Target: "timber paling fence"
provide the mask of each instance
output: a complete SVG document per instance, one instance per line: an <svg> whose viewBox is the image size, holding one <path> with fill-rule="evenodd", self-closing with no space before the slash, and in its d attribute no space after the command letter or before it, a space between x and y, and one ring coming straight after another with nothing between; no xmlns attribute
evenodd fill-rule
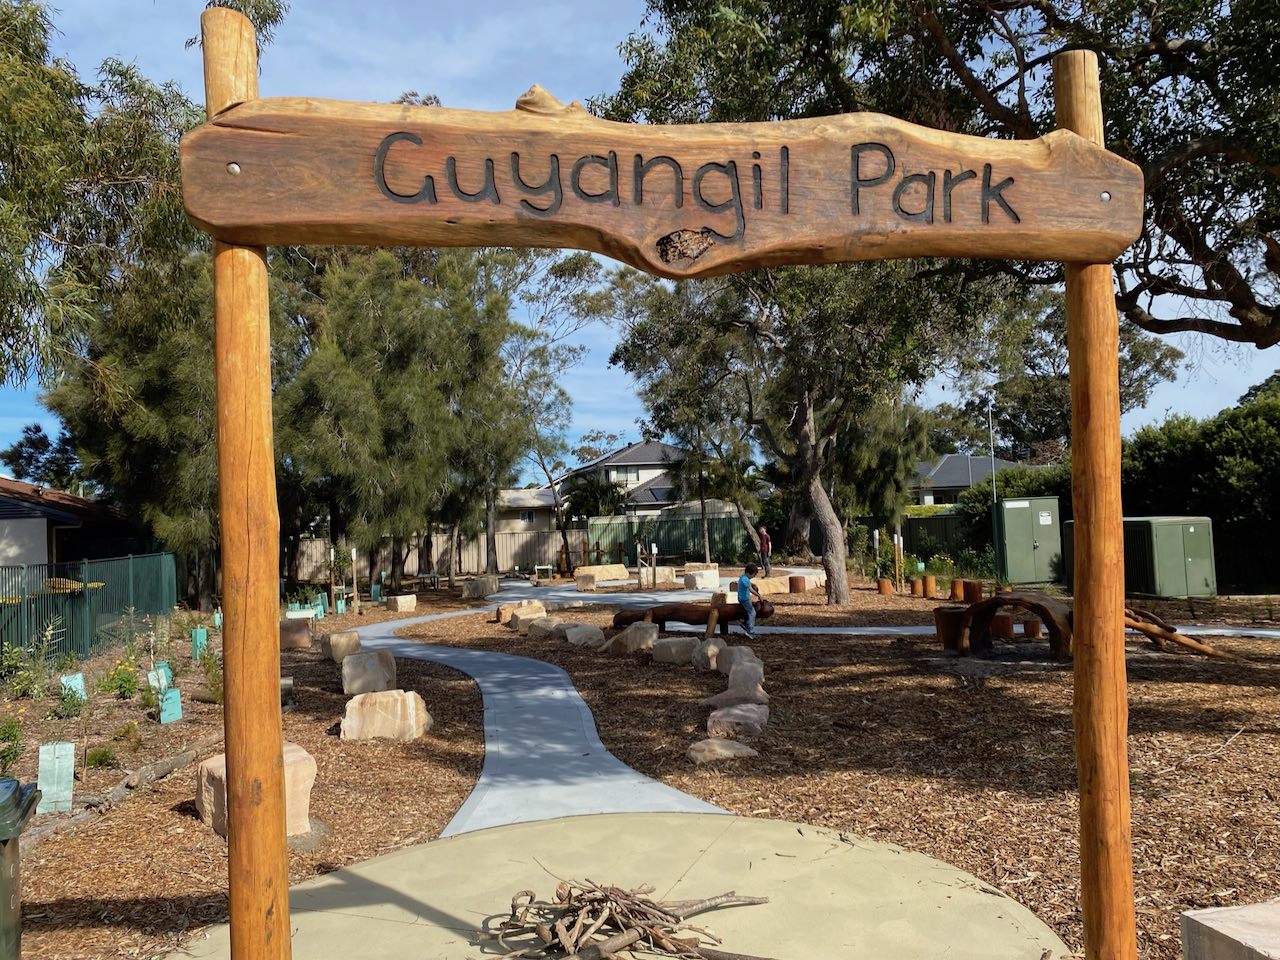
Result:
<svg viewBox="0 0 1280 960"><path fill-rule="evenodd" d="M168 552L97 560L62 563L0 566L0 648L40 646L45 632L49 632L48 654L53 658L70 652L83 659L116 641L120 621L131 609L137 617L171 614L177 602L176 564L174 555Z"/></svg>

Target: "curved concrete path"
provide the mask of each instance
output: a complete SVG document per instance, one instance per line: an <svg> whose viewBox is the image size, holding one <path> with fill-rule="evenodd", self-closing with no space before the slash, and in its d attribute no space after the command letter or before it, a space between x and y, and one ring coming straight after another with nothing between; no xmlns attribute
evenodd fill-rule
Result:
<svg viewBox="0 0 1280 960"><path fill-rule="evenodd" d="M393 632L412 625L495 610L496 606L380 623L358 628L364 650L388 650L400 658L424 660L448 666L475 678L484 702L485 757L481 775L474 790L441 833L449 836L497 826L588 814L646 812L727 813L727 811L640 774L610 754L599 739L591 713L562 669L544 661L502 653L418 643L396 637Z"/></svg>

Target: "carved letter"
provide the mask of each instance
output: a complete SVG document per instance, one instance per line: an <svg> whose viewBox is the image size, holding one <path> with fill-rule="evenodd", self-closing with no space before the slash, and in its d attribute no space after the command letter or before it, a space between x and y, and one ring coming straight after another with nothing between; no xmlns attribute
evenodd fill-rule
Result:
<svg viewBox="0 0 1280 960"><path fill-rule="evenodd" d="M781 196L780 213L789 214L789 147L783 146L780 150L780 174Z"/></svg>
<svg viewBox="0 0 1280 960"><path fill-rule="evenodd" d="M466 202L479 202L487 198L495 205L500 203L499 197L494 178L494 160L486 158L485 163L485 183L481 190L475 193L468 193L460 188L457 177L456 158L449 155L446 159L446 172L449 185L452 191L457 198Z"/></svg>
<svg viewBox="0 0 1280 960"><path fill-rule="evenodd" d="M425 199L430 203L437 203L433 179L430 175L424 176L423 185L416 194L408 195L399 194L389 188L385 176L385 161L391 145L402 140L421 146L423 141L416 135L406 132L398 132L389 135L382 140L375 154L374 167L375 180L382 194L395 202L412 203Z"/></svg>
<svg viewBox="0 0 1280 960"><path fill-rule="evenodd" d="M609 151L607 157L592 155L580 157L574 164L571 174L571 189L578 198L587 202L610 202L615 206L619 206L617 159L616 151ZM604 166L609 173L609 186L604 192L597 194L588 193L583 190L581 184L582 171L588 164Z"/></svg>
<svg viewBox="0 0 1280 960"><path fill-rule="evenodd" d="M859 192L862 188L878 186L889 180L896 168L896 161L891 149L886 145L879 143L865 143L854 145L851 149L851 212L856 216L860 214ZM878 176L863 179L860 169L860 161L862 153L874 150L882 155L886 165L884 171Z"/></svg>
<svg viewBox="0 0 1280 960"><path fill-rule="evenodd" d="M928 223L932 225L934 218L934 200L936 177L936 173L932 171L926 174L915 174L904 176L895 189L893 195L893 207L896 214L903 219ZM915 183L925 184L926 198L922 210L915 212L909 212L902 207L901 203L904 193Z"/></svg>
<svg viewBox="0 0 1280 960"><path fill-rule="evenodd" d="M674 206L678 209L683 207L683 198L684 182L682 169L678 161L668 156L658 156L644 163L642 155L636 153L633 164L633 183L634 203L639 206L643 201L644 178L651 169L660 164L665 164L669 166L673 175L673 188Z"/></svg>
<svg viewBox="0 0 1280 960"><path fill-rule="evenodd" d="M752 170L753 196L753 205L756 210L762 209L762 171L759 163L752 163ZM762 155L757 151L753 151L752 155L753 159L758 161Z"/></svg>
<svg viewBox="0 0 1280 960"><path fill-rule="evenodd" d="M944 171L943 185L942 189L944 222L948 223L952 222L952 201L951 194L953 189L961 183L967 180L976 178L976 173L971 170L965 170L954 177L949 169Z"/></svg>
<svg viewBox="0 0 1280 960"><path fill-rule="evenodd" d="M994 200L1006 213L1013 222L1020 223L1020 216L1011 208L1002 195L1003 190L1014 183L1013 178L1006 178L998 183L994 188L991 186L992 164L984 164L981 198L981 222L985 224L989 223L990 201Z"/></svg>
<svg viewBox="0 0 1280 960"><path fill-rule="evenodd" d="M532 185L525 182L520 173L520 158L518 152L511 152L511 160L512 180L518 188L535 196L551 194L552 198L547 208L540 208L525 199L521 199L520 206L533 214L541 216L550 216L557 212L561 205L563 198L558 155L550 154L550 168L547 180L541 185Z"/></svg>
<svg viewBox="0 0 1280 960"><path fill-rule="evenodd" d="M716 214L733 208L735 216L735 233L727 236L711 228L711 232L725 241L735 241L743 236L745 229L744 213L742 207L736 162L730 161L724 164L708 163L698 168L693 177L692 188L693 195L700 208ZM705 199L702 190L702 182L707 173L719 172L726 176L731 194L730 199L714 205Z"/></svg>

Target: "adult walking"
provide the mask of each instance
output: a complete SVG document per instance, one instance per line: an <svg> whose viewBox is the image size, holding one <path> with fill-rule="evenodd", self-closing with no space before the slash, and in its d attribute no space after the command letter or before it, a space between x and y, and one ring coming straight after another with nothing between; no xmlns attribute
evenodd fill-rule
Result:
<svg viewBox="0 0 1280 960"><path fill-rule="evenodd" d="M771 565L770 561L771 551L771 539L764 525L759 526L759 554L764 574L768 578L771 574Z"/></svg>

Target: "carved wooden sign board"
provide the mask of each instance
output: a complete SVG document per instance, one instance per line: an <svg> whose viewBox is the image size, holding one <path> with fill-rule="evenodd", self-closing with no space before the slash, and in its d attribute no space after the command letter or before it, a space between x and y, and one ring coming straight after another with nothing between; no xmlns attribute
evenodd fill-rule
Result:
<svg viewBox="0 0 1280 960"><path fill-rule="evenodd" d="M566 107L535 86L507 113L292 98L257 99L233 106L183 137L181 153L186 209L193 222L223 242L251 245L318 243L384 245L575 247L603 254L666 277L708 276L760 266L936 256L1109 263L1140 234L1144 186L1138 167L1064 129L1030 141L996 140L944 133L872 113L769 123L652 126L616 123L594 118L576 103Z"/></svg>

